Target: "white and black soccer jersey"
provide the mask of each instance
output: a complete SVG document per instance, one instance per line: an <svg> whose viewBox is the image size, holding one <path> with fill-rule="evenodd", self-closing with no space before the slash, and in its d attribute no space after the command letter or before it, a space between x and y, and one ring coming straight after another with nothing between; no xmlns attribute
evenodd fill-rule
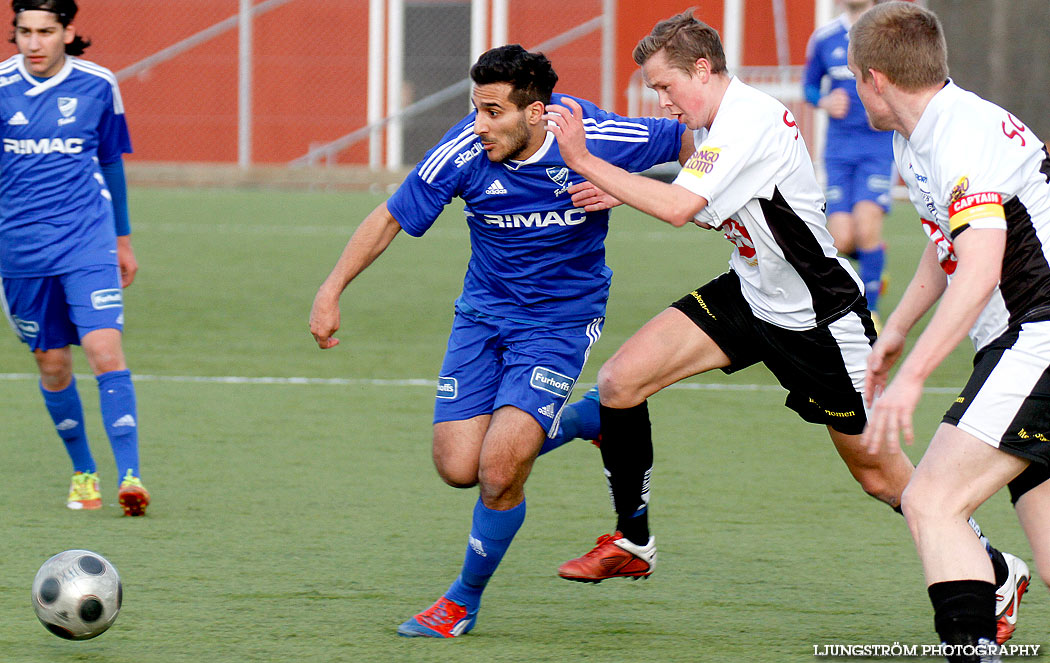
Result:
<svg viewBox="0 0 1050 663"><path fill-rule="evenodd" d="M111 163L132 150L116 79L108 69L69 55L60 72L39 82L26 71L21 54L0 62L0 136L4 148L0 156L0 276L15 278L47 276L65 273L90 265L117 264L115 252L116 237L111 199L98 164Z"/></svg>
<svg viewBox="0 0 1050 663"><path fill-rule="evenodd" d="M454 126L435 147L429 151L387 203L389 211L407 233L417 237L425 233L454 196L464 200L472 251L459 304L484 314L532 323L592 320L604 316L612 272L605 264L604 241L608 231L609 211L588 212L573 205L567 187L585 180L565 166L552 133L537 152L524 161L491 162L484 153L479 137L474 134L473 112ZM605 112L586 100L576 99L583 109L588 149L594 154L631 172L678 159L684 126L668 119L629 119Z"/></svg>
<svg viewBox="0 0 1050 663"><path fill-rule="evenodd" d="M927 234L939 244L942 265L950 274L954 260L950 241L969 228L992 228L1006 230L1006 246L999 288L1011 328L1030 321L1050 320L1050 157L1043 143L1018 119L1000 107L956 86L950 80L930 101L908 140L898 134L894 136L894 153L898 167L920 216L927 220ZM1006 328L995 299L971 333L980 348Z"/></svg>
<svg viewBox="0 0 1050 663"><path fill-rule="evenodd" d="M791 330L806 330L834 320L850 311L862 295L861 281L845 259L838 256L823 213L825 201L803 139L790 112L778 100L733 78L730 82L711 127L696 131L697 149L673 182L708 200L707 206L697 215L697 220L721 232L736 246L728 264L740 277L741 291L757 319Z"/></svg>
<svg viewBox="0 0 1050 663"><path fill-rule="evenodd" d="M944 233L938 225L928 218L933 216L927 208L920 190L916 187L908 187L909 198L919 213L923 231L936 248L938 261L949 282L957 266L957 260L950 237ZM969 332L970 337L975 349L980 349L999 336L1007 329L1008 313L1000 291L996 288L988 303Z"/></svg>

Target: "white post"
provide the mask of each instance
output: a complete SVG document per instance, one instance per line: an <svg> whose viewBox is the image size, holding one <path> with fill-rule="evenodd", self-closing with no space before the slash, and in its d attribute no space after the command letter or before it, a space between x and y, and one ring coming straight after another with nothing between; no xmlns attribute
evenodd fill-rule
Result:
<svg viewBox="0 0 1050 663"><path fill-rule="evenodd" d="M491 47L495 47L502 46L508 43L508 31L509 17L508 0L492 0L492 24Z"/></svg>
<svg viewBox="0 0 1050 663"><path fill-rule="evenodd" d="M380 121L383 116L384 42L385 5L383 0L369 0L367 107L367 124L373 125ZM373 170L378 170L382 162L382 130L378 126L371 130L369 138L369 167Z"/></svg>
<svg viewBox="0 0 1050 663"><path fill-rule="evenodd" d="M245 169L250 166L252 157L251 153L252 143L252 0L239 0L238 61L238 164L240 168Z"/></svg>
<svg viewBox="0 0 1050 663"><path fill-rule="evenodd" d="M615 39L616 25L615 20L617 0L603 0L601 59L601 107L613 112L616 99L615 88Z"/></svg>
<svg viewBox="0 0 1050 663"><path fill-rule="evenodd" d="M820 27L831 21L834 16L834 0L815 0L815 23L814 28Z"/></svg>
<svg viewBox="0 0 1050 663"><path fill-rule="evenodd" d="M742 62L743 44L743 0L724 0L724 23L721 37L725 51L728 73L731 75L735 75Z"/></svg>
<svg viewBox="0 0 1050 663"><path fill-rule="evenodd" d="M404 72L404 0L388 0L388 29L387 33L388 47L387 72L387 116L392 117L400 113L402 109L402 95ZM403 150L403 122L400 117L396 117L388 123L386 139L387 154L386 162L388 170L396 170L402 166Z"/></svg>
<svg viewBox="0 0 1050 663"><path fill-rule="evenodd" d="M488 6L489 0L471 0L470 37L470 60L471 66L486 49L488 29Z"/></svg>
<svg viewBox="0 0 1050 663"><path fill-rule="evenodd" d="M817 177L822 186L826 184L826 171L824 165L824 157L828 119L827 112L821 109L816 109L813 116L813 123L812 134L814 139L812 149ZM814 30L832 21L835 14L835 0L815 0L814 19Z"/></svg>

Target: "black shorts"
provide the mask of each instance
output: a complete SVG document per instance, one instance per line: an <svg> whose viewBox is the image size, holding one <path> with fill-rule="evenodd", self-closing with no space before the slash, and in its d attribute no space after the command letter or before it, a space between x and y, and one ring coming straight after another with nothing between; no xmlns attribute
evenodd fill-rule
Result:
<svg viewBox="0 0 1050 663"><path fill-rule="evenodd" d="M846 313L834 320L805 331L788 330L758 319L741 293L738 276L731 270L670 305L688 316L709 336L730 359L730 365L721 370L731 373L758 363L764 363L788 392L785 404L808 422L827 425L844 434L861 434L865 426L866 416L863 401L863 383L867 359L876 336L869 312L862 298Z"/></svg>
<svg viewBox="0 0 1050 663"><path fill-rule="evenodd" d="M1031 461L1031 466L1009 484L1012 499L1015 503L1021 495L1050 478L1050 321L1028 322L1008 329L1004 334L981 349L974 358L974 369L965 387L942 420L1005 452Z"/></svg>

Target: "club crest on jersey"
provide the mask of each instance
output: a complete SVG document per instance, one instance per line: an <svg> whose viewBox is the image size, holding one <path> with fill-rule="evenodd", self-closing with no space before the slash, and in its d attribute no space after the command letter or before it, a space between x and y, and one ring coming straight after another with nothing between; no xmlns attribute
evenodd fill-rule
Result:
<svg viewBox="0 0 1050 663"><path fill-rule="evenodd" d="M112 308L116 308L122 306L122 293L120 289L108 289L98 290L91 293L91 300L93 308L97 310Z"/></svg>
<svg viewBox="0 0 1050 663"><path fill-rule="evenodd" d="M569 172L568 168L564 167L559 168L555 167L550 167L546 169L546 173L550 179L560 186L555 190L554 195L557 196L567 191L567 190L571 184L569 181Z"/></svg>
<svg viewBox="0 0 1050 663"><path fill-rule="evenodd" d="M572 378L542 367L535 367L531 376L530 385L534 388L554 394L560 397L569 397L575 382Z"/></svg>
<svg viewBox="0 0 1050 663"><path fill-rule="evenodd" d="M69 124L76 121L75 113L78 103L78 99L74 97L59 97L57 100L59 110L63 117L58 119L58 126Z"/></svg>
<svg viewBox="0 0 1050 663"><path fill-rule="evenodd" d="M954 203L966 195L969 187L969 180L967 176L963 176L953 188L950 194L950 202Z"/></svg>

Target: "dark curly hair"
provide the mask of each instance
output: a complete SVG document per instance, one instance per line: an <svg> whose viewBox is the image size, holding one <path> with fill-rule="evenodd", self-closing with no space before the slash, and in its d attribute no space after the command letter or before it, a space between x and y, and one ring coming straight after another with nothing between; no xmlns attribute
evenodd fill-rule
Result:
<svg viewBox="0 0 1050 663"><path fill-rule="evenodd" d="M64 27L69 27L78 10L75 0L12 0L12 9L15 15L12 24L17 28L18 15L24 11L45 11L55 14L59 23ZM79 56L90 46L91 42L75 34L73 41L65 46L65 51L67 55ZM10 39L11 43L15 43L15 38L13 33Z"/></svg>
<svg viewBox="0 0 1050 663"><path fill-rule="evenodd" d="M482 54L470 70L470 78L477 85L496 83L508 83L513 87L509 99L521 109L536 101L540 101L546 105L550 103L552 92L559 78L549 60L541 53L530 53L517 43L492 49Z"/></svg>

